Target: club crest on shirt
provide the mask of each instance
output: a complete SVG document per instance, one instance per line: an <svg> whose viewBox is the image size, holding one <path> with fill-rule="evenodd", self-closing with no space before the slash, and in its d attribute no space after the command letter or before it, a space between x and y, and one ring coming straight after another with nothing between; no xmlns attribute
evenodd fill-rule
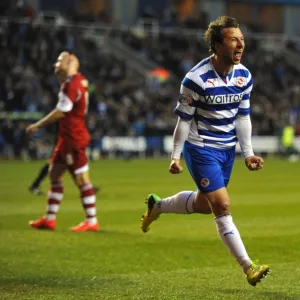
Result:
<svg viewBox="0 0 300 300"><path fill-rule="evenodd" d="M200 183L203 188L204 186L204 188L208 186L209 186L210 182L208 178L203 178Z"/></svg>
<svg viewBox="0 0 300 300"><path fill-rule="evenodd" d="M235 80L235 85L239 87L241 87L245 85L245 79L242 77L237 77Z"/></svg>
<svg viewBox="0 0 300 300"><path fill-rule="evenodd" d="M190 106L193 102L193 98L190 96L182 94L180 94L179 101L181 104L185 106L188 105Z"/></svg>

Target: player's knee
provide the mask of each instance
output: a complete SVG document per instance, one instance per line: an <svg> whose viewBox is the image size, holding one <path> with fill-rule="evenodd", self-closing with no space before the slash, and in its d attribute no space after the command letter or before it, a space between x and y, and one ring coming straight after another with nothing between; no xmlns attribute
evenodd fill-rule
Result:
<svg viewBox="0 0 300 300"><path fill-rule="evenodd" d="M76 185L79 187L83 185L84 185L84 181L81 179L83 178L75 177L75 181L74 179Z"/></svg>
<svg viewBox="0 0 300 300"><path fill-rule="evenodd" d="M62 180L61 176L57 176L57 174L53 172L48 172L48 178L49 178L51 182L55 182L62 181Z"/></svg>
<svg viewBox="0 0 300 300"><path fill-rule="evenodd" d="M211 207L207 208L201 211L200 213L203 214L211 214L212 212L211 208L209 208Z"/></svg>
<svg viewBox="0 0 300 300"><path fill-rule="evenodd" d="M215 211L216 209L219 213L217 214L226 214L230 213L230 203L225 202L223 203L216 203L215 207Z"/></svg>
<svg viewBox="0 0 300 300"><path fill-rule="evenodd" d="M230 201L211 201L211 205L212 211L216 217L217 216L218 216L226 214L230 214Z"/></svg>

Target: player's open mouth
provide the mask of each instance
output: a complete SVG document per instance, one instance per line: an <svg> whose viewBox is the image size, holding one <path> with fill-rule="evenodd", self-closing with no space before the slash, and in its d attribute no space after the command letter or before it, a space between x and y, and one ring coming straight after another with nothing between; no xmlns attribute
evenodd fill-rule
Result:
<svg viewBox="0 0 300 300"><path fill-rule="evenodd" d="M241 60L242 54L242 52L235 52L234 55L234 59L237 60Z"/></svg>

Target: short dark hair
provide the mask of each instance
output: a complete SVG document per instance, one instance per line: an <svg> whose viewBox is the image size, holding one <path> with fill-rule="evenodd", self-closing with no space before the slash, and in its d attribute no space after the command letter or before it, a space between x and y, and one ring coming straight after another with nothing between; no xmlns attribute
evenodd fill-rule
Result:
<svg viewBox="0 0 300 300"><path fill-rule="evenodd" d="M237 23L236 19L228 16L220 16L214 21L210 23L204 35L204 40L208 42L209 44L209 52L214 53L216 52L215 44L218 43L223 43L223 38L222 29L227 28L239 28L239 24Z"/></svg>

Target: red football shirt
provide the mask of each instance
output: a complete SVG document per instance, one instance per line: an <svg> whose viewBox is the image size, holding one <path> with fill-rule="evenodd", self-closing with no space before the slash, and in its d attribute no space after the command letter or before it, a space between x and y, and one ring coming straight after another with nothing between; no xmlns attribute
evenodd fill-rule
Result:
<svg viewBox="0 0 300 300"><path fill-rule="evenodd" d="M81 74L77 73L66 80L61 86L60 91L58 96L59 100L56 107L59 110L65 113L65 116L59 120L58 142L64 142L71 143L75 144L79 146L86 147L89 143L90 138L85 122L85 116L87 112L88 108L88 82L86 78Z"/></svg>

